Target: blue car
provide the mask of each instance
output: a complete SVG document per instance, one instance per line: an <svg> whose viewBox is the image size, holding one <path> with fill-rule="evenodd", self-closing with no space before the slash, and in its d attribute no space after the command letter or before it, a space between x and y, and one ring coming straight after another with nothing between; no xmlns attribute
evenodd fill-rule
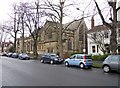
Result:
<svg viewBox="0 0 120 88"><path fill-rule="evenodd" d="M91 56L90 56L86 54L76 54L72 55L69 59L68 57L65 61L64 60L65 66L69 67L67 66L79 66L81 68L87 68L85 67L91 68L92 66L92 60Z"/></svg>
<svg viewBox="0 0 120 88"><path fill-rule="evenodd" d="M30 59L30 55L29 57L26 53L22 53L20 54L19 54L18 58L22 60L29 60Z"/></svg>

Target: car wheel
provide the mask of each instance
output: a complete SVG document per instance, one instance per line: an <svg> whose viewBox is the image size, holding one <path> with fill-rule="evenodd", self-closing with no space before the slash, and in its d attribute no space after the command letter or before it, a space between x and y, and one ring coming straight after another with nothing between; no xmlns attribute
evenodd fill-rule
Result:
<svg viewBox="0 0 120 88"><path fill-rule="evenodd" d="M55 62L52 60L51 59L50 64L53 64Z"/></svg>
<svg viewBox="0 0 120 88"><path fill-rule="evenodd" d="M79 66L81 67L79 68L83 68L81 69L85 68L85 66L82 62Z"/></svg>
<svg viewBox="0 0 120 88"><path fill-rule="evenodd" d="M69 63L67 62L65 62L65 66L69 67Z"/></svg>
<svg viewBox="0 0 120 88"><path fill-rule="evenodd" d="M44 60L41 59L41 63L44 63Z"/></svg>
<svg viewBox="0 0 120 88"><path fill-rule="evenodd" d="M107 73L110 72L111 69L110 68L108 65L106 65L103 67L103 71Z"/></svg>

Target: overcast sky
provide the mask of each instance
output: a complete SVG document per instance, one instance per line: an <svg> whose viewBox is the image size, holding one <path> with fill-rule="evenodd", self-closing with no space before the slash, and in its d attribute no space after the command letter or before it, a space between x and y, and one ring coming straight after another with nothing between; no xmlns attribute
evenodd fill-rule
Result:
<svg viewBox="0 0 120 88"><path fill-rule="evenodd" d="M11 15L12 11L12 4L14 3L23 2L27 2L36 1L34 0L2 0L0 3L0 23L9 19L9 15ZM65 2L67 3L71 2L71 1L75 3L77 2L80 3L79 9L80 8L82 10L86 10L85 7L89 4L91 0L65 0L70 2ZM73 18L71 17L76 15L77 17L78 15L81 16L82 15L82 11L76 11L71 14L73 15L69 15L68 18L65 19L66 23L68 19L69 20L70 17ZM98 1L100 6L102 6L103 9L104 7L104 1L106 0L96 0ZM92 15L94 13L93 10L94 6L92 5L87 8L87 10L88 8ZM54 0L54 2L56 1L60 1L58 0ZM98 20L98 16L97 18L94 18ZM119 1L120 1L120 0L116 0ZM107 15L107 10L106 13ZM41 1L43 0L39 0ZM91 12L90 10L91 8ZM98 25L98 22L97 23Z"/></svg>
<svg viewBox="0 0 120 88"><path fill-rule="evenodd" d="M81 10L84 10L85 11L84 15L89 14L87 13L93 14L95 13L94 9L95 9L94 3L93 1L91 2L91 0L66 0L66 3L65 4L71 3L71 2L79 4L77 3L81 3L79 5L74 7L73 9L73 7L66 10L74 11L72 13L72 14L67 13L69 14L68 17L67 16L64 20L64 22L68 22L73 20L75 17L78 18L82 17L83 13L84 12L80 11ZM0 3L0 24L4 23L4 21L6 21L10 19L10 16L8 15L12 15L12 6L14 3L25 2L33 2L36 0L2 0ZM98 3L101 9L105 8L103 7L109 7L107 6L106 5L105 0L97 0ZM101 24L101 20L98 14L97 16L96 14L95 19L95 25L97 25ZM90 29L90 22L91 18L90 17L85 19L88 29ZM103 11L104 13L104 17L108 20L109 11L107 9ZM58 0L54 0L55 3L60 1ZM80 8L80 9L79 11L77 10L76 9L76 8ZM118 3L120 0L117 0ZM92 3L94 4L89 5L91 3ZM42 0L40 0L41 3ZM88 7L87 7L88 5L90 6Z"/></svg>

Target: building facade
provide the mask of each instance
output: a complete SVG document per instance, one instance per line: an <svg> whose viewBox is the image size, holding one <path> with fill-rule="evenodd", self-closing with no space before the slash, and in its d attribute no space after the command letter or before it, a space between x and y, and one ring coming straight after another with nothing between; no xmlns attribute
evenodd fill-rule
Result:
<svg viewBox="0 0 120 88"><path fill-rule="evenodd" d="M99 25L92 28L92 29L88 31L87 35L88 37L87 42L88 40L88 54L96 55L101 54L101 55L105 53L110 53L110 47L109 49L110 40L110 36L111 32L110 29L109 29L104 25ZM120 22L118 22L118 26L116 30L117 30L117 52L120 52Z"/></svg>
<svg viewBox="0 0 120 88"><path fill-rule="evenodd" d="M81 52L79 53L83 52L83 49L85 49L87 53L87 36L86 31L87 33L87 28L84 20L77 20L79 21L75 21L73 22L67 23L63 25L62 36L63 53L63 55L67 55L74 52ZM58 42L59 36L58 37L59 32L60 24L55 22L50 21L46 21L46 22L39 32L38 43L38 54L49 53L54 53L59 54L59 46ZM31 37L27 37L29 38L25 38L24 43L25 41L24 48L26 53L34 53L32 52L33 50L33 41ZM17 39L17 50L18 48L17 52L21 52L22 47L21 43L22 45L22 38L18 38L20 39Z"/></svg>
<svg viewBox="0 0 120 88"><path fill-rule="evenodd" d="M14 45L13 44L10 40L9 42L2 42L2 44L0 48L0 52L9 52L10 48Z"/></svg>

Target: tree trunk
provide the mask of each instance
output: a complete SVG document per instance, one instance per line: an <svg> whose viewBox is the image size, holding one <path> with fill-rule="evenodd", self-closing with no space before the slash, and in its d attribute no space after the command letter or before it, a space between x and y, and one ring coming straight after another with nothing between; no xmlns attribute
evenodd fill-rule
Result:
<svg viewBox="0 0 120 88"><path fill-rule="evenodd" d="M37 41L38 40L34 39L34 43L33 47L35 47L33 49L34 59L38 59L38 55L37 48Z"/></svg>
<svg viewBox="0 0 120 88"><path fill-rule="evenodd" d="M113 17L112 26L113 28L111 30L110 43L110 49L112 54L117 54L116 49L117 51L117 32L116 34L117 26L117 16L116 3L112 3L114 4L113 7Z"/></svg>
<svg viewBox="0 0 120 88"><path fill-rule="evenodd" d="M16 44L17 34L15 32L14 43L14 52L16 52Z"/></svg>

